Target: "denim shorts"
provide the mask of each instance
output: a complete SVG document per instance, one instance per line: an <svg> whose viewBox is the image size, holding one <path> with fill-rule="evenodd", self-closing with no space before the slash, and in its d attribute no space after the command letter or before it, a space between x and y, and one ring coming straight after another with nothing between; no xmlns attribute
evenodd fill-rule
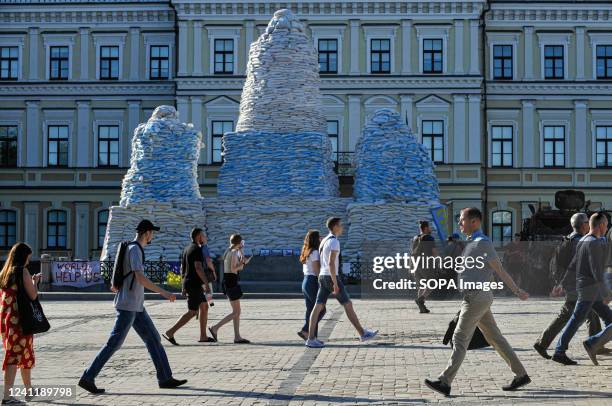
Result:
<svg viewBox="0 0 612 406"><path fill-rule="evenodd" d="M323 275L318 277L319 285L316 300L316 304L326 304L328 298L333 292L333 284L331 276ZM341 305L343 305L351 301L347 291L345 286L341 281L339 277L337 277L339 291L336 298Z"/></svg>

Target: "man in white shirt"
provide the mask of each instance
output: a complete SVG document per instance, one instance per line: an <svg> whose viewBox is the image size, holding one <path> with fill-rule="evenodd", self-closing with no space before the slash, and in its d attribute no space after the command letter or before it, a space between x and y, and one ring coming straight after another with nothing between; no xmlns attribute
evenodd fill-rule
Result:
<svg viewBox="0 0 612 406"><path fill-rule="evenodd" d="M326 225L331 233L323 239L320 245L320 260L321 266L319 276L319 288L317 293L316 304L311 314L309 326L309 334L306 344L307 347L316 348L322 348L325 344L315 337L320 313L324 308L328 298L333 293L338 301L344 308L348 318L359 334L361 341L369 340L377 335L378 330L372 330L362 327L354 310L349 295L338 274L339 270L340 243L338 238L343 232L343 225L340 218L336 217L328 218Z"/></svg>

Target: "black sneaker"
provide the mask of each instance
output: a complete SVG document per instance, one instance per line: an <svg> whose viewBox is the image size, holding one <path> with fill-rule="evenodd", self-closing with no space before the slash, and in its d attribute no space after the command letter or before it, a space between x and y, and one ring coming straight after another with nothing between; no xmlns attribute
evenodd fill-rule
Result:
<svg viewBox="0 0 612 406"><path fill-rule="evenodd" d="M178 387L187 383L187 379L179 380L172 378L171 378L166 381L161 383L159 383L159 388L166 389L172 389Z"/></svg>
<svg viewBox="0 0 612 406"><path fill-rule="evenodd" d="M93 394L101 394L105 392L105 389L99 388L97 387L93 381L89 381L83 378L82 377L78 383L78 386Z"/></svg>
<svg viewBox="0 0 612 406"><path fill-rule="evenodd" d="M531 378L527 375L525 375L521 377L515 377L510 384L502 387L503 391L513 391L517 389L530 383L531 383Z"/></svg>
<svg viewBox="0 0 612 406"><path fill-rule="evenodd" d="M424 299L416 299L415 302L417 305L419 309L419 313L423 314L426 313L430 313L430 310L425 306Z"/></svg>
<svg viewBox="0 0 612 406"><path fill-rule="evenodd" d="M449 396L451 391L451 387L448 385L439 380L431 381L433 380L425 379L425 384L431 389L447 397Z"/></svg>
<svg viewBox="0 0 612 406"><path fill-rule="evenodd" d="M533 346L533 347L538 353L540 355L544 358L547 359L551 359L551 356L547 353L547 349L543 347L540 343L536 342Z"/></svg>
<svg viewBox="0 0 612 406"><path fill-rule="evenodd" d="M555 353L552 358L553 361L560 363L564 365L576 365L579 364L575 361L571 359L564 353L558 354L560 353Z"/></svg>

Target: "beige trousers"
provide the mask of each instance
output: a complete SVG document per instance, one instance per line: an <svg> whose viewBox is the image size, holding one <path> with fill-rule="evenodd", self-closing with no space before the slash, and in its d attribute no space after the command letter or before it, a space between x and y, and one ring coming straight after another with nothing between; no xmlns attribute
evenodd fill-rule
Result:
<svg viewBox="0 0 612 406"><path fill-rule="evenodd" d="M493 295L491 292L479 291L473 291L465 294L462 304L458 322L453 335L453 350L446 369L440 374L439 379L450 387L462 363L476 327L479 327L487 341L497 351L510 367L516 376L524 376L526 372L522 364L511 347L498 328L490 308L493 300Z"/></svg>

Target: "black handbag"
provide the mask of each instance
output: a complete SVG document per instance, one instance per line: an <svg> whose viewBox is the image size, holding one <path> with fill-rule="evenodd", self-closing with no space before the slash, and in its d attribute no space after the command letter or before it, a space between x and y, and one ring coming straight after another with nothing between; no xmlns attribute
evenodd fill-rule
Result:
<svg viewBox="0 0 612 406"><path fill-rule="evenodd" d="M19 268L22 270L16 270L15 275L17 279L18 292L17 293L17 300L19 317L22 333L26 335L38 334L46 332L50 329L50 325L43 311L43 309L38 299L31 300L28 296L23 283L23 276L24 268Z"/></svg>
<svg viewBox="0 0 612 406"><path fill-rule="evenodd" d="M468 346L468 350L478 349L483 348L490 346L480 329L477 326L470 342ZM450 344L451 348L453 345L452 338L459 318L459 314L458 312L454 319L449 322L448 328L443 339L443 344L445 345Z"/></svg>

